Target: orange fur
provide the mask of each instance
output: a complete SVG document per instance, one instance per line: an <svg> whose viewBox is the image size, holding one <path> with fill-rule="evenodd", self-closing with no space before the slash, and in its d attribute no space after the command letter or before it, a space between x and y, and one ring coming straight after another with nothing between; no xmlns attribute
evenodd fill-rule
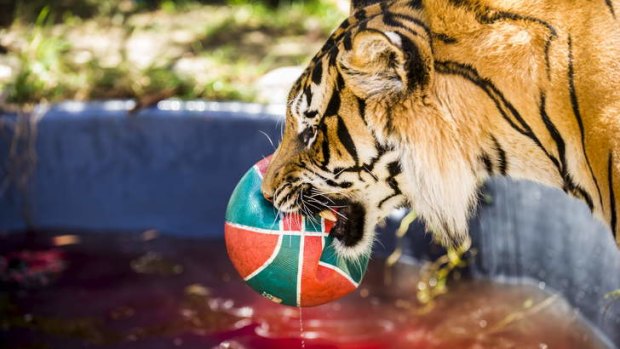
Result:
<svg viewBox="0 0 620 349"><path fill-rule="evenodd" d="M395 176L403 197L390 207L406 202L425 220L445 243L460 241L466 236L468 218L475 208L478 187L491 175L501 175L532 180L562 189L590 204L593 214L609 224L620 244L620 202L615 202L620 190L620 27L613 11L620 10L620 0L608 7L604 1L530 0L516 2L504 0L446 0L398 1L369 6L354 13L332 36L332 41L316 56L291 92L285 133L266 178L263 190L269 196L291 178L320 182L294 163L310 163L324 156L319 139L327 139L334 150L329 165L321 170L324 178L333 170L355 165L341 144L335 119L327 113L336 93L340 102L336 111L351 135L358 153L368 154L357 162L370 161L378 143L396 152L402 172ZM390 186L373 187L355 183L353 189L337 190L336 195L368 201L369 208L380 192L389 193ZM298 134L310 125L325 129L313 144L303 147L298 144ZM311 120L302 114L315 110L320 116ZM387 209L380 207L377 220L385 216ZM385 170L373 174L387 180ZM363 100L364 111L357 107Z"/></svg>

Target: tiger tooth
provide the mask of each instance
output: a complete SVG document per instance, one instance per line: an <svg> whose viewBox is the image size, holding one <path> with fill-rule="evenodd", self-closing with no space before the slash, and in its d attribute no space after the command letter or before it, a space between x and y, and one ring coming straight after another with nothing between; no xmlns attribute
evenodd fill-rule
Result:
<svg viewBox="0 0 620 349"><path fill-rule="evenodd" d="M323 219L335 222L337 221L337 217L336 216L332 211L328 210L324 210L319 213L319 214Z"/></svg>

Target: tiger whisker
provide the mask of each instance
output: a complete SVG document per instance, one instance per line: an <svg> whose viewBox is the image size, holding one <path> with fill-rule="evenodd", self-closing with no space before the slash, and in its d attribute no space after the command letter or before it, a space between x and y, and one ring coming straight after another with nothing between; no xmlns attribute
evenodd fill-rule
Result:
<svg viewBox="0 0 620 349"><path fill-rule="evenodd" d="M275 152L276 149L276 145L275 147L274 143L269 135L265 132L261 130L258 131L263 134L267 139L273 148Z"/></svg>
<svg viewBox="0 0 620 349"><path fill-rule="evenodd" d="M314 201L315 202L319 204L319 206L316 205L310 202L308 202L308 204L319 209L329 209L334 213L341 217L342 219L347 220L347 217L341 213L332 209L334 207L325 205L323 203L315 199L313 199Z"/></svg>
<svg viewBox="0 0 620 349"><path fill-rule="evenodd" d="M333 203L334 201L330 198L326 196L326 193L324 193L316 192L312 194L311 197L315 197L319 196L324 198L328 200Z"/></svg>
<svg viewBox="0 0 620 349"><path fill-rule="evenodd" d="M340 172L333 174L337 177L339 176L347 170L348 169L344 168L343 169L339 171Z"/></svg>
<svg viewBox="0 0 620 349"><path fill-rule="evenodd" d="M308 206L309 204L311 207L315 207L303 199L303 191L302 191L299 196L300 202L300 206L305 216L308 217L313 225L319 224L321 222L316 219Z"/></svg>
<svg viewBox="0 0 620 349"><path fill-rule="evenodd" d="M329 191L319 191L318 189L314 188L311 189L316 193L323 194L336 194L342 192L338 189L336 189Z"/></svg>
<svg viewBox="0 0 620 349"><path fill-rule="evenodd" d="M329 207L334 208L343 208L348 206L346 205L335 205L335 202L331 199L321 194L315 194L308 197L314 199L315 201L319 201L315 199L318 197L319 197L323 198L332 203L332 204L329 205Z"/></svg>
<svg viewBox="0 0 620 349"><path fill-rule="evenodd" d="M322 195L337 194L341 194L343 193L339 190L327 191L318 191L317 189L313 188L312 187L313 193L314 194Z"/></svg>

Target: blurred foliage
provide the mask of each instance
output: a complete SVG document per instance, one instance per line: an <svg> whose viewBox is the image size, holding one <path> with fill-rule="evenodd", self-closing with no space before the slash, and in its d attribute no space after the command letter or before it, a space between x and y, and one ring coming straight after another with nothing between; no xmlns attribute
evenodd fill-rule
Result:
<svg viewBox="0 0 620 349"><path fill-rule="evenodd" d="M7 85L8 99L16 103L21 104L34 100L39 100L49 98L53 99L68 93L67 89L71 89L71 83L59 84L59 80L66 74L67 68L62 56L68 51L69 45L66 41L58 37L46 37L46 29L49 25L49 8L45 7L41 11L36 19L32 30L27 33L25 38L26 44L17 54L21 66L13 81Z"/></svg>
<svg viewBox="0 0 620 349"><path fill-rule="evenodd" d="M211 100L232 100L257 101L255 83L263 74L277 67L303 64L307 61L344 16L330 0L309 0L305 1L275 0L250 1L234 0L201 1L197 0L54 0L13 1L14 17L10 26L0 30L0 45L6 52L0 55L0 69L3 63L13 69L9 79L0 80L0 88L7 103L23 105L67 99L144 98L160 97L203 98Z"/></svg>

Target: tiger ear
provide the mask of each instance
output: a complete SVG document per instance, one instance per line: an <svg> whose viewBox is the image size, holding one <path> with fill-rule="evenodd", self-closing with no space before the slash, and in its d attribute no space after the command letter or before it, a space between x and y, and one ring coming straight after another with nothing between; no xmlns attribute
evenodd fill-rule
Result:
<svg viewBox="0 0 620 349"><path fill-rule="evenodd" d="M430 73L430 58L424 59L417 44L395 32L382 32L377 30L367 29L355 34L351 41L350 50L345 50L338 60L345 81L355 94L362 98L398 96L417 88L422 88L428 85Z"/></svg>

